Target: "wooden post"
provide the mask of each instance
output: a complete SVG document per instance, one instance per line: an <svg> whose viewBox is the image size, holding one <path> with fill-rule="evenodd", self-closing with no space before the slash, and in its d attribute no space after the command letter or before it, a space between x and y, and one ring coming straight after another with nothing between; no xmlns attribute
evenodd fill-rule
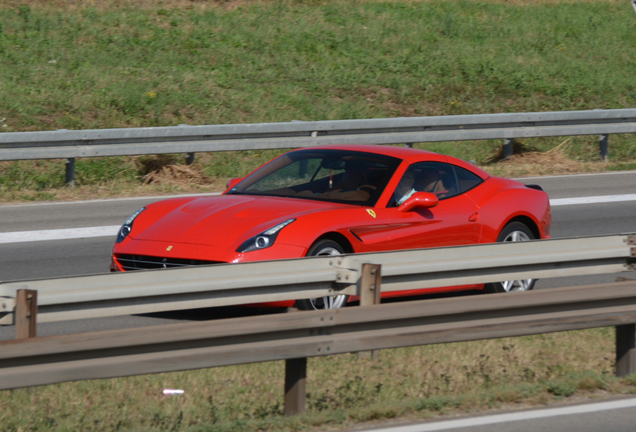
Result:
<svg viewBox="0 0 636 432"><path fill-rule="evenodd" d="M381 300L381 265L365 263L362 266L362 270L360 280L360 306L364 306L380 304ZM358 353L358 360L366 360L377 359L377 350L370 351L363 351Z"/></svg>
<svg viewBox="0 0 636 432"><path fill-rule="evenodd" d="M285 363L285 401L284 412L285 416L291 416L305 413L306 406L306 376L307 358L299 358L297 359L288 359Z"/></svg>
<svg viewBox="0 0 636 432"><path fill-rule="evenodd" d="M37 291L33 290L22 289L17 290L16 301L15 315L16 335L16 339L31 338L36 337L37 309Z"/></svg>
<svg viewBox="0 0 636 432"><path fill-rule="evenodd" d="M616 326L616 376L619 377L627 376L636 372L635 363L635 355L636 351L635 347L636 341L636 324L628 324Z"/></svg>

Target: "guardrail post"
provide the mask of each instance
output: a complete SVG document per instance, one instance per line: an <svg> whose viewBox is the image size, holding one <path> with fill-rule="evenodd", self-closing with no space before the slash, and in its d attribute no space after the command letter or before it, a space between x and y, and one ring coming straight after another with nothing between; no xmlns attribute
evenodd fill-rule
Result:
<svg viewBox="0 0 636 432"><path fill-rule="evenodd" d="M364 306L380 304L381 300L381 265L376 264L364 263L362 266L360 281L360 306ZM377 350L371 351L358 352L358 360L364 360L377 359Z"/></svg>
<svg viewBox="0 0 636 432"><path fill-rule="evenodd" d="M381 265L376 264L364 263L362 266L362 270L360 280L360 306L364 306L378 304L380 303L381 291Z"/></svg>
<svg viewBox="0 0 636 432"><path fill-rule="evenodd" d="M608 134L604 134L599 136L599 144L600 156L601 160L606 161L607 161L608 157L607 155L608 151Z"/></svg>
<svg viewBox="0 0 636 432"><path fill-rule="evenodd" d="M195 153L188 153L187 152L185 161L186 165L191 165L194 163L195 159Z"/></svg>
<svg viewBox="0 0 636 432"><path fill-rule="evenodd" d="M505 140L504 138L503 150L502 154L504 159L506 159L513 155L514 151L513 143L513 139L507 138Z"/></svg>
<svg viewBox="0 0 636 432"><path fill-rule="evenodd" d="M405 146L409 148L413 148L413 143L406 143Z"/></svg>
<svg viewBox="0 0 636 432"><path fill-rule="evenodd" d="M636 324L628 324L616 326L616 376L619 377L627 376L636 372L635 364L636 342Z"/></svg>
<svg viewBox="0 0 636 432"><path fill-rule="evenodd" d="M289 359L285 361L285 399L284 412L285 416L291 416L305 413L306 406L306 376L307 358L298 358L296 359Z"/></svg>
<svg viewBox="0 0 636 432"><path fill-rule="evenodd" d="M37 291L35 290L19 289L21 290L17 290L16 299L15 315L16 335L16 339L32 338L36 336L37 310Z"/></svg>
<svg viewBox="0 0 636 432"><path fill-rule="evenodd" d="M67 158L65 162L65 185L69 187L74 187L75 183L75 158Z"/></svg>

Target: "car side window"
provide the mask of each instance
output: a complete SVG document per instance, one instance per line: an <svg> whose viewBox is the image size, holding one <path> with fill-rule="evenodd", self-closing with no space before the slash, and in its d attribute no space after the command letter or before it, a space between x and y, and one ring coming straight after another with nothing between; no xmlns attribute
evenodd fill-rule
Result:
<svg viewBox="0 0 636 432"><path fill-rule="evenodd" d="M412 165L407 169L395 190L393 198L390 204L391 207L398 206L411 196L414 192L431 192L438 196L440 200L457 195L459 191L455 174L451 165L439 162L421 162Z"/></svg>
<svg viewBox="0 0 636 432"><path fill-rule="evenodd" d="M289 188L309 182L313 173L317 170L320 164L320 159L305 159L292 162L287 165L282 167L265 178L246 188L246 191L251 192L255 190L273 190Z"/></svg>
<svg viewBox="0 0 636 432"><path fill-rule="evenodd" d="M480 177L469 171L460 167L454 166L458 181L459 185L459 189L460 193L464 193L482 183L483 181Z"/></svg>

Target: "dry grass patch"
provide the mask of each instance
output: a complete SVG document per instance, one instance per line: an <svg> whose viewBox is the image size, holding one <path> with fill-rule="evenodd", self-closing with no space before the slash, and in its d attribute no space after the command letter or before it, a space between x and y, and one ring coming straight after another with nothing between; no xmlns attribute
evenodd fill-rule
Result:
<svg viewBox="0 0 636 432"><path fill-rule="evenodd" d="M189 166L177 165L167 165L144 176L144 184L156 183L158 184L167 183L185 185L207 185L211 183L211 179L200 170Z"/></svg>
<svg viewBox="0 0 636 432"><path fill-rule="evenodd" d="M212 179L204 173L203 168L197 165L183 165L179 164L175 155L159 155L154 157L147 157L139 158L136 162L144 185L153 184L168 184L177 185L182 187L203 186L208 186L213 183Z"/></svg>
<svg viewBox="0 0 636 432"><path fill-rule="evenodd" d="M607 171L608 163L600 161L596 162L574 160L568 157L567 153L569 138L549 151L541 152L531 148L527 148L522 141L514 141L514 154L507 159L503 159L503 150L501 149L487 161L488 165L480 167L494 175L506 177L540 176L549 175L561 175Z"/></svg>

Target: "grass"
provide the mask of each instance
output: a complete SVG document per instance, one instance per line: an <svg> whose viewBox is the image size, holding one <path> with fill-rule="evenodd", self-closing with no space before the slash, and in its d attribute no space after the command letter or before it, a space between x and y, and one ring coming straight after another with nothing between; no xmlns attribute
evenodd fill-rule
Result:
<svg viewBox="0 0 636 432"><path fill-rule="evenodd" d="M168 0L157 3L151 1L49 2L38 0L28 2L4 2L0 11L0 132L17 131L264 122L567 110L634 107L633 52L636 45L636 25L629 4L612 0L581 2L523 1L403 1L283 0L209 3ZM64 191L63 161L0 162L0 201L9 201L76 198L139 193L145 174L137 157L77 160L77 192ZM222 187L227 178L244 175L277 152L252 151L201 156L195 169L209 178L209 183L192 185L185 181L142 188L146 194L196 191ZM632 169L636 160L636 140L630 135L610 138L610 164L598 164L596 137L572 138L567 153L568 158L588 164L578 170ZM470 159L498 174L507 170L491 161L501 142L429 144L426 148ZM560 144L564 139L527 139L526 147L546 151Z"/></svg>
<svg viewBox="0 0 636 432"><path fill-rule="evenodd" d="M443 2L272 2L248 4L231 10L214 7L134 7L63 9L19 7L0 9L3 25L0 47L3 54L0 109L7 131L144 126L186 123L197 124L262 122L463 113L509 112L631 107L634 103L633 63L628 50L635 48L634 22L621 3L533 3L513 5L458 0Z"/></svg>
<svg viewBox="0 0 636 432"><path fill-rule="evenodd" d="M34 388L0 392L0 431L33 430L62 431L72 430L93 431L129 430L134 431L285 431L351 427L353 423L398 419L403 422L490 409L519 409L533 405L603 397L609 394L631 394L636 392L636 376L619 379L613 377L614 341L613 327L590 330L474 342L426 346L380 351L377 361L360 360L353 354L309 359L308 367L308 413L289 419L282 415L284 362L275 362L125 378L68 383ZM181 396L163 396L162 388L179 388L186 392Z"/></svg>

